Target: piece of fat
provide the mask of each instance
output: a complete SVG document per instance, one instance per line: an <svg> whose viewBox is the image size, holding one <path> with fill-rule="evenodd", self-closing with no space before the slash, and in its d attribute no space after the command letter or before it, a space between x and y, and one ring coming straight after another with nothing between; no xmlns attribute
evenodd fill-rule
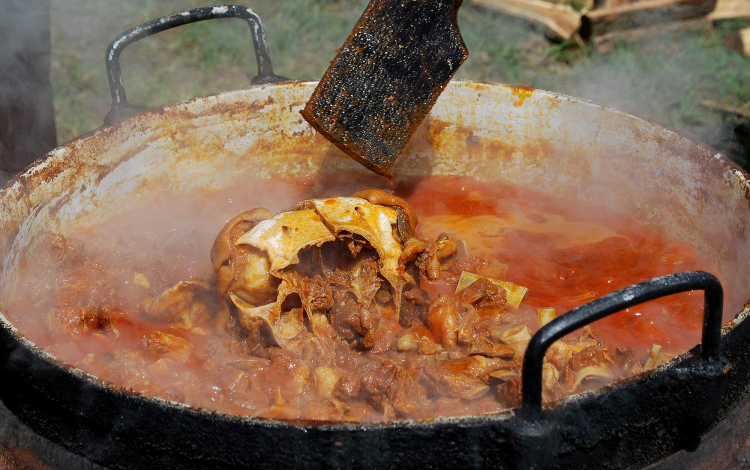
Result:
<svg viewBox="0 0 750 470"><path fill-rule="evenodd" d="M502 369L491 372L489 375L491 377L502 381L506 381L518 376L518 373L512 370Z"/></svg>
<svg viewBox="0 0 750 470"><path fill-rule="evenodd" d="M148 290L150 287L150 283L145 275L139 272L135 272L134 274L133 283L134 284L144 288Z"/></svg>
<svg viewBox="0 0 750 470"><path fill-rule="evenodd" d="M485 279L505 289L506 293L506 302L509 307L514 310L518 308L528 291L528 288L505 281L499 280L469 272L463 271L459 280L455 293L457 293L480 279Z"/></svg>
<svg viewBox="0 0 750 470"><path fill-rule="evenodd" d="M335 237L322 221L314 209L306 209L290 212L284 212L257 224L254 228L243 235L237 240L236 245L249 245L266 252L271 263L270 272L275 273L288 266L299 262L298 253L303 249L315 245L319 246L326 242L334 241Z"/></svg>
<svg viewBox="0 0 750 470"><path fill-rule="evenodd" d="M661 353L662 346L658 344L653 344L646 361L643 367L644 371L650 370L654 368L659 364L659 360Z"/></svg>
<svg viewBox="0 0 750 470"><path fill-rule="evenodd" d="M500 335L500 341L506 344L511 345L515 343L528 343L532 336L531 330L528 326L524 325L519 325L521 326L514 327L507 330Z"/></svg>
<svg viewBox="0 0 750 470"><path fill-rule="evenodd" d="M536 311L538 312L538 316L540 328L544 326L556 318L556 308L540 308Z"/></svg>

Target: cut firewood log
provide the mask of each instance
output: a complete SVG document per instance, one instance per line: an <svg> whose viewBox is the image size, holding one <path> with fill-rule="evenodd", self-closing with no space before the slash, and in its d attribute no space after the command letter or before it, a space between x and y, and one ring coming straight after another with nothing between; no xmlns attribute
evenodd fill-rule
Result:
<svg viewBox="0 0 750 470"><path fill-rule="evenodd" d="M714 11L710 14L710 18L714 21L742 18L750 18L750 0L718 0Z"/></svg>
<svg viewBox="0 0 750 470"><path fill-rule="evenodd" d="M550 3L557 4L567 4L573 6L575 3L574 9L578 10L587 11L595 8L595 0L552 0L546 0ZM623 0L616 0L619 1L625 1ZM602 0L596 0L597 2Z"/></svg>
<svg viewBox="0 0 750 470"><path fill-rule="evenodd" d="M718 112L735 115L746 119L750 119L750 109L746 109L724 105L713 101L705 100L701 102L702 105L711 109Z"/></svg>
<svg viewBox="0 0 750 470"><path fill-rule="evenodd" d="M582 14L568 5L554 4L540 0L472 0L472 4L480 6L512 16L519 17L541 26L549 37L554 40L561 41L573 38L580 31Z"/></svg>
<svg viewBox="0 0 750 470"><path fill-rule="evenodd" d="M711 30L713 23L706 17L696 19L676 22L645 27L612 32L594 37L592 42L595 49L601 53L607 52L616 44L621 42L632 43L652 42L655 39L666 36L672 37L687 34L693 34L705 30Z"/></svg>
<svg viewBox="0 0 750 470"><path fill-rule="evenodd" d="M714 10L717 0L645 0L617 7L596 9L584 14L582 36L587 37L591 35L603 35L617 31L621 31L636 28L641 28L659 24L669 23L697 18L708 15Z"/></svg>
<svg viewBox="0 0 750 470"><path fill-rule="evenodd" d="M746 56L750 56L750 28L746 28L726 36L725 41L725 45L730 49L738 52Z"/></svg>
<svg viewBox="0 0 750 470"><path fill-rule="evenodd" d="M616 8L624 6L629 4L631 2L628 0L604 0L602 6L601 4L601 8L605 9Z"/></svg>

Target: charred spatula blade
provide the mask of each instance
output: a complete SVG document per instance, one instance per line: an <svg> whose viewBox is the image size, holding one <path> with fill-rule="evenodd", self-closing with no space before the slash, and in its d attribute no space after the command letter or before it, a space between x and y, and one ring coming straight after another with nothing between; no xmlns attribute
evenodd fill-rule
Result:
<svg viewBox="0 0 750 470"><path fill-rule="evenodd" d="M317 130L352 158L378 174L391 178L391 168L396 159L459 67L468 58L468 51L458 30L457 13L464 0L372 0L332 62L301 114Z"/></svg>

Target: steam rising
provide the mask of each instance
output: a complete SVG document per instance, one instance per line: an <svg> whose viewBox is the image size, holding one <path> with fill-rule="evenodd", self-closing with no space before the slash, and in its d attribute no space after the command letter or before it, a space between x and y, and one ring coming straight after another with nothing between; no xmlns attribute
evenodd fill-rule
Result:
<svg viewBox="0 0 750 470"><path fill-rule="evenodd" d="M3 2L0 17L0 186L4 185L8 178L55 147L55 126L49 75L49 56L50 50L48 0L32 0L27 2Z"/></svg>
<svg viewBox="0 0 750 470"><path fill-rule="evenodd" d="M628 52L614 52L613 57L596 57L583 64L577 63L562 77L542 76L539 80L541 85L553 90L609 105L620 110L640 115L668 125L679 124L679 129L725 152L732 158L741 160L743 151L734 134L734 126L716 119L710 119L705 116L706 110L700 106L700 100L712 97L721 81L715 60L701 52L695 43L701 39L685 38L667 38L673 45L674 51L658 53L658 58L646 56L639 59Z"/></svg>
<svg viewBox="0 0 750 470"><path fill-rule="evenodd" d="M657 34L648 41L637 43L616 43L605 52L598 52L594 46L584 46L583 50L574 44L550 45L532 25L521 20L472 8L469 3L461 9L460 24L471 55L458 74L459 78L530 86L587 99L648 118L675 128L715 147L742 165L747 166L750 150L741 146L734 129L737 124L701 107L701 100L712 100L739 107L748 106L750 75L750 62L738 54L728 52L721 41L722 26L718 25L715 32L707 31Z"/></svg>

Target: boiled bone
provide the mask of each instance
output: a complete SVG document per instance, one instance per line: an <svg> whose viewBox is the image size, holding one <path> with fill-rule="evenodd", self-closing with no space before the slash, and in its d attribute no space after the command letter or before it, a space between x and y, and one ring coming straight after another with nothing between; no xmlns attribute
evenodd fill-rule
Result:
<svg viewBox="0 0 750 470"><path fill-rule="evenodd" d="M268 258L270 264L269 273L281 280L276 301L267 305L257 306L251 304L236 294L241 292L244 286L238 284L228 296L240 312L240 323L248 329L257 321L262 321L276 343L287 349L295 349L302 329L290 336L281 331L282 315L281 307L285 299L294 292L305 298L300 286L289 280L286 270L299 262L299 252L304 249L336 240L339 234L348 233L361 236L377 251L379 258L378 267L380 272L393 288L395 306L398 313L404 283L400 259L402 248L394 236L393 231L398 222L398 212L393 208L371 203L365 199L354 197L338 197L305 201L298 205L299 209L281 213L258 223L235 241L237 246L246 245L257 249ZM306 312L309 316L314 312Z"/></svg>

